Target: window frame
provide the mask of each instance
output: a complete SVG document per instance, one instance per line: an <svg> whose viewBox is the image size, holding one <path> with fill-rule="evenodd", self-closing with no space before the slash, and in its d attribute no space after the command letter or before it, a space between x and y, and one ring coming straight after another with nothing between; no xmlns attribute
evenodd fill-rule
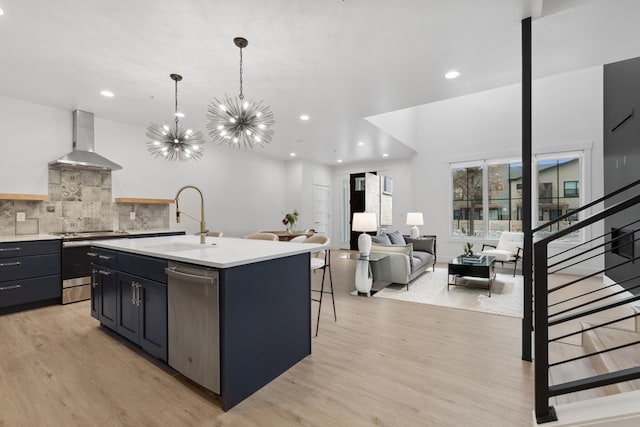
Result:
<svg viewBox="0 0 640 427"><path fill-rule="evenodd" d="M499 164L521 163L521 159L517 157L501 157L497 157L463 161L449 161L449 205L448 209L449 225L449 238L453 240L496 240L495 237L490 236L489 231L490 209L489 204L489 166ZM483 170L483 209L482 218L488 218L483 223L481 235L454 235L454 221L453 217L454 207L452 170L467 167L476 167L481 165ZM566 198L578 199L578 206L585 205L585 195L590 194L589 182L585 179L587 175L587 169L591 164L591 142L574 144L570 146L542 149L532 156L532 213L532 229L547 221L540 219L539 214L543 208L539 208L538 169L538 162L546 160L557 160L577 157L578 165L577 196ZM580 242L584 242L590 232L582 230L577 238L571 238L560 241L573 244ZM589 209L578 214L578 220L589 214ZM562 194L558 191L557 199L564 199L564 179L562 189ZM512 211L509 215L510 221L521 221L521 216L516 214L517 218L511 218ZM510 194L510 204L513 199ZM576 221L573 216L570 221ZM521 206L516 209L520 212ZM568 207L568 211L574 210Z"/></svg>

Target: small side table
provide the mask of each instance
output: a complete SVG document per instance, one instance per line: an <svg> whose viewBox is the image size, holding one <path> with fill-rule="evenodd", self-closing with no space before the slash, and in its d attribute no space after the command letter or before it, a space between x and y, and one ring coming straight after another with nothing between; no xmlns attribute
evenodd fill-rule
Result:
<svg viewBox="0 0 640 427"><path fill-rule="evenodd" d="M364 257L357 253L355 254L348 254L345 258L357 260L357 263L355 273L355 284L356 290L351 294L356 295L362 295L370 297L372 290L376 291L391 283L390 282L376 283L375 290L373 285L374 279L372 274L371 265L372 262L380 262L388 258L389 254L379 253L370 253L369 256Z"/></svg>

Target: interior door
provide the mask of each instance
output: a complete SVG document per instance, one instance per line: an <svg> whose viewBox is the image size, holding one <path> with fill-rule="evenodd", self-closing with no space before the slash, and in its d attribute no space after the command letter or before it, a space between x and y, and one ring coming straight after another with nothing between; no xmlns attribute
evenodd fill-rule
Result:
<svg viewBox="0 0 640 427"><path fill-rule="evenodd" d="M313 223L312 227L316 232L324 235L328 235L329 211L329 187L325 185L313 184Z"/></svg>

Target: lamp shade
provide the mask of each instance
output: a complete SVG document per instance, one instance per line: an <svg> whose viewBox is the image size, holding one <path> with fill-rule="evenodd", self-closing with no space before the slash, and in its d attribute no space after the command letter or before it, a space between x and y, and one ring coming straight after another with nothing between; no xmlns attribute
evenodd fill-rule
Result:
<svg viewBox="0 0 640 427"><path fill-rule="evenodd" d="M375 213L363 212L359 213L353 213L352 229L353 231L368 232L377 230L377 224L376 217Z"/></svg>
<svg viewBox="0 0 640 427"><path fill-rule="evenodd" d="M423 213L421 212L408 212L407 215L406 220L406 224L414 226L415 225L422 225L424 224L423 219Z"/></svg>

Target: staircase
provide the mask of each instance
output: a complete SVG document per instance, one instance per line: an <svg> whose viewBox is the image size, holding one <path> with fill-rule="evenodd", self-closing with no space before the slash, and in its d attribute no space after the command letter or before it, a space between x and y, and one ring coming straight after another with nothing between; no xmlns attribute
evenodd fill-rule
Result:
<svg viewBox="0 0 640 427"><path fill-rule="evenodd" d="M620 201L575 223L569 225L552 234L539 235L550 228L550 222L525 234L525 248L531 243L536 232L539 239L533 246L533 277L524 277L526 291L532 289L533 310L527 314L527 303L523 324L525 335L529 320L533 317L535 378L535 400L534 423L552 426L640 426L640 319L640 266L635 264L640 258L637 248L640 241L640 195L638 190L639 180L579 209L582 211L615 196ZM602 269L583 276L573 276L567 273L583 268L590 260L607 258L607 265ZM569 235L590 235L595 237L564 250L552 245ZM618 228L605 226L605 221L623 217L634 219ZM617 196L632 188L635 194L625 199ZM551 222L565 221L567 214ZM609 228L603 235L595 231ZM608 279L608 275L618 278L616 282Z"/></svg>

